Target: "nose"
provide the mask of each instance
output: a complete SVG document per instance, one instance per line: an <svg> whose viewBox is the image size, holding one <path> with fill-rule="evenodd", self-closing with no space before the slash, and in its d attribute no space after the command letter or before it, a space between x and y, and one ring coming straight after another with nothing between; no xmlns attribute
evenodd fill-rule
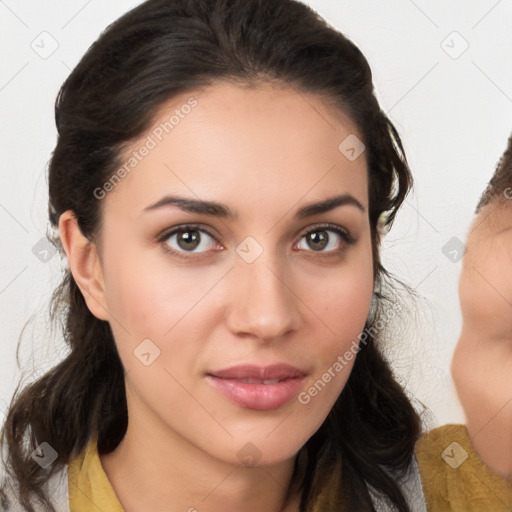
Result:
<svg viewBox="0 0 512 512"><path fill-rule="evenodd" d="M280 267L273 258L265 257L266 251L250 264L240 258L236 258L235 268L230 274L230 308L226 318L229 330L238 336L251 336L265 342L271 342L299 329L302 322L299 308L300 298L294 293L292 284L283 271L277 271Z"/></svg>

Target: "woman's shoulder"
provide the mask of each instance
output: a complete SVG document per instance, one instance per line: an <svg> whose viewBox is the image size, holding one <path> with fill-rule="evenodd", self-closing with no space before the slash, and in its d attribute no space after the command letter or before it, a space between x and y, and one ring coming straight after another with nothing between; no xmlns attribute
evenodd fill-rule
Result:
<svg viewBox="0 0 512 512"><path fill-rule="evenodd" d="M478 512L485 510L496 512L509 511L512 505L512 485L499 475L490 469L480 458L474 449L468 434L466 426L461 424L449 424L434 429L425 434L417 443L415 451L419 466L423 489L428 510L458 512Z"/></svg>

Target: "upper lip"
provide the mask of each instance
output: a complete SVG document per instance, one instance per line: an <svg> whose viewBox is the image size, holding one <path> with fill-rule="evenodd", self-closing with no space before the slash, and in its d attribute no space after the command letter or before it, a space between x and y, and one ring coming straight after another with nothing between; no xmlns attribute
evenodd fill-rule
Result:
<svg viewBox="0 0 512 512"><path fill-rule="evenodd" d="M235 366L208 373L210 375L218 378L229 379L237 379L280 380L292 378L304 377L306 374L302 370L290 365L281 363L265 366L252 365L248 364Z"/></svg>

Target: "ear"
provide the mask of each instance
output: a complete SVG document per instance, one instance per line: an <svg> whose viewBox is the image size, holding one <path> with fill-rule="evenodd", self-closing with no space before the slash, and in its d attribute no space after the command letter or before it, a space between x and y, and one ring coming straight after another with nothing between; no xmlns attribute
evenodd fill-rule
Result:
<svg viewBox="0 0 512 512"><path fill-rule="evenodd" d="M106 304L106 297L101 263L98 254L96 244L85 237L80 229L75 215L73 211L69 210L60 215L59 222L59 229L61 242L67 257L68 262L71 273L81 292L84 298L88 308L94 316L101 320L109 321L109 316Z"/></svg>

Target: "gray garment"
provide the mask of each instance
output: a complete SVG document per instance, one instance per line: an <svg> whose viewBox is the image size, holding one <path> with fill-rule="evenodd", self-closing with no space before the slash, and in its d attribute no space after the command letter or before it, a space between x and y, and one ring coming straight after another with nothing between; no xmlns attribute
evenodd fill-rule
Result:
<svg viewBox="0 0 512 512"><path fill-rule="evenodd" d="M57 512L70 512L68 488L68 466L66 465L55 473L45 484L45 490L47 490L50 497L50 501ZM2 508L2 504L0 502L0 511L9 512L26 512L25 508L21 506L17 498L18 492L17 494L16 486L11 485L6 489L8 500L7 507ZM40 506L34 508L39 512L47 512Z"/></svg>
<svg viewBox="0 0 512 512"><path fill-rule="evenodd" d="M415 454L407 472L402 480L398 482L400 485L412 512L427 512L425 500L422 487L421 478L417 461ZM372 488L368 486L370 493L376 512L394 512L395 509L382 497Z"/></svg>
<svg viewBox="0 0 512 512"><path fill-rule="evenodd" d="M418 465L415 456L403 480L399 482L410 506L412 512L427 512ZM68 483L68 467L64 466L61 470L57 471L47 482L48 495L51 497L51 502L57 512L70 512L69 504ZM370 488L370 492L375 508L376 512L393 512L393 508L386 501ZM11 512L26 512L21 506L16 498L16 491L11 489L8 494L9 504L3 510L0 503L0 511ZM35 509L39 512L45 512L42 507Z"/></svg>

